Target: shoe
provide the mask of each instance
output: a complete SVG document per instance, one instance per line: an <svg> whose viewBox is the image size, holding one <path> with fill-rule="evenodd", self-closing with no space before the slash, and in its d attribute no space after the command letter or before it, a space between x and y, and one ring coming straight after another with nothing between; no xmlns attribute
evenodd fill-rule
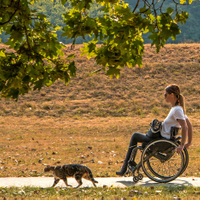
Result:
<svg viewBox="0 0 200 200"><path fill-rule="evenodd" d="M121 169L121 171L116 172L116 176L117 175L123 176L125 173L127 169L128 164L127 161L125 161Z"/></svg>
<svg viewBox="0 0 200 200"><path fill-rule="evenodd" d="M129 158L130 160L130 156L132 152L133 147L129 147L127 152L126 157L124 161L124 163L121 169L121 171L116 172L116 176L117 175L123 176L125 173L127 169L128 163Z"/></svg>

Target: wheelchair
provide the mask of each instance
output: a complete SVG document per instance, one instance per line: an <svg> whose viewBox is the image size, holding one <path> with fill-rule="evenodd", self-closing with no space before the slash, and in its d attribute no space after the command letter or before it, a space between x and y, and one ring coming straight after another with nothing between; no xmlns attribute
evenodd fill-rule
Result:
<svg viewBox="0 0 200 200"><path fill-rule="evenodd" d="M175 179L183 173L186 169L188 165L189 161L189 157L188 152L185 147L179 155L176 151L176 149L180 144L181 136L177 137L174 133L171 132L171 138L169 139L160 138L153 140L147 144L143 143L141 146L137 146L133 147L132 153L128 162L127 174L133 174L133 180L136 184L138 181L143 179L143 175L144 174L140 173L141 168L146 176L152 180L159 183L166 183L171 181ZM141 159L135 167L131 164L134 163L135 157L139 150L141 153Z"/></svg>

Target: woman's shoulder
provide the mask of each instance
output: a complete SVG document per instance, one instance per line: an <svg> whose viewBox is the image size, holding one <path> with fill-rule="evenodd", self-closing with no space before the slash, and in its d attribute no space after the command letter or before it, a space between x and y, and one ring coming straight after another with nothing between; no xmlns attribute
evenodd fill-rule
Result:
<svg viewBox="0 0 200 200"><path fill-rule="evenodd" d="M184 114L183 108L181 106L177 105L177 106L172 107L172 113L174 114L179 113Z"/></svg>
<svg viewBox="0 0 200 200"><path fill-rule="evenodd" d="M183 111L183 110L182 106L176 105L178 106L174 106L173 109L175 110L179 110Z"/></svg>
<svg viewBox="0 0 200 200"><path fill-rule="evenodd" d="M173 112L175 116L184 116L185 117L184 111L182 107L178 105L173 107L174 111L173 109L174 112Z"/></svg>

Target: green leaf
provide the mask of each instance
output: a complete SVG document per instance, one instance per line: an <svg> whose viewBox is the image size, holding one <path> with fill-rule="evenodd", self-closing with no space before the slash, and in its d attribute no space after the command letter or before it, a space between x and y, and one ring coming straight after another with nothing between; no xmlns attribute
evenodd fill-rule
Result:
<svg viewBox="0 0 200 200"><path fill-rule="evenodd" d="M5 51L0 50L0 57L5 57L6 56L4 52Z"/></svg>
<svg viewBox="0 0 200 200"><path fill-rule="evenodd" d="M76 76L76 73L77 69L75 65L75 62L74 61L70 63L68 67L68 68L70 72L70 76L72 77Z"/></svg>
<svg viewBox="0 0 200 200"><path fill-rule="evenodd" d="M41 79L35 82L34 90L38 89L39 91L41 89L44 84L44 79Z"/></svg>
<svg viewBox="0 0 200 200"><path fill-rule="evenodd" d="M168 7L166 11L168 11L166 12L170 14L173 13L174 9L173 9L170 7Z"/></svg>
<svg viewBox="0 0 200 200"><path fill-rule="evenodd" d="M31 0L30 3L32 6L34 4L35 0Z"/></svg>
<svg viewBox="0 0 200 200"><path fill-rule="evenodd" d="M50 80L49 80L44 84L48 87L50 86L54 83Z"/></svg>
<svg viewBox="0 0 200 200"><path fill-rule="evenodd" d="M66 72L64 72L65 85L66 84L67 85L70 80L69 74Z"/></svg>
<svg viewBox="0 0 200 200"><path fill-rule="evenodd" d="M18 31L12 31L11 36L11 37L14 41L13 42L19 41L20 43L22 41L23 33L17 30Z"/></svg>
<svg viewBox="0 0 200 200"><path fill-rule="evenodd" d="M29 83L31 79L32 78L28 75L27 75L23 77L22 82L27 83Z"/></svg>
<svg viewBox="0 0 200 200"><path fill-rule="evenodd" d="M120 69L118 69L115 67L109 66L109 68L106 73L106 75L109 75L110 79L113 78L114 74L118 80L119 76L120 78Z"/></svg>
<svg viewBox="0 0 200 200"><path fill-rule="evenodd" d="M180 0L180 4L184 4L187 0Z"/></svg>
<svg viewBox="0 0 200 200"><path fill-rule="evenodd" d="M68 0L61 0L61 3L64 5L67 1ZM52 1L53 1L54 0L52 0Z"/></svg>
<svg viewBox="0 0 200 200"><path fill-rule="evenodd" d="M13 88L9 91L8 96L12 96L10 97L17 100L19 96L19 89Z"/></svg>
<svg viewBox="0 0 200 200"><path fill-rule="evenodd" d="M75 55L73 54L69 54L71 55L67 56L67 59L71 59L75 58Z"/></svg>
<svg viewBox="0 0 200 200"><path fill-rule="evenodd" d="M140 9L140 13L150 14L151 12L150 8L149 10L146 6L141 8Z"/></svg>

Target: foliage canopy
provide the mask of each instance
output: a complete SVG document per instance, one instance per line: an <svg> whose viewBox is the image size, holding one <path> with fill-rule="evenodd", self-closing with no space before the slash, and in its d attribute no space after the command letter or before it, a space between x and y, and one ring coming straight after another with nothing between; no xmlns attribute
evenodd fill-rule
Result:
<svg viewBox="0 0 200 200"><path fill-rule="evenodd" d="M60 5L66 7L71 7L66 12L63 8L63 12L64 23L62 36L73 40L72 47L78 37L84 38L88 36L94 38L89 42L84 44L82 51L82 55L87 54L88 58L94 57L96 62L103 67L95 72L104 70L106 75L119 77L121 68L125 66L132 67L137 66L142 66L142 56L144 52L143 37L143 33L149 33L148 37L156 47L156 51L159 52L160 48L164 46L166 42L170 37L175 40L180 31L178 23L185 23L189 13L179 9L180 5L191 4L193 0L180 0L180 2L173 1L173 5L164 10L163 7L165 0L158 1L150 0L135 0L133 8L128 4L123 1L117 0L96 0L96 3L92 0L60 0ZM13 51L8 51L4 48L0 49L0 86L1 96L7 98L11 97L17 100L19 95L24 94L33 89L41 89L44 85L49 86L57 80L60 79L68 83L72 77L76 75L76 66L73 60L74 55L68 55L68 59L64 61L62 51L63 45L58 42L55 31L60 28L55 26L47 20L45 15L36 11L32 5L39 0L0 0L0 35L3 30L9 37L6 43ZM90 13L91 5L94 4L100 5L101 15L94 17ZM96 45L101 41L101 47Z"/></svg>

